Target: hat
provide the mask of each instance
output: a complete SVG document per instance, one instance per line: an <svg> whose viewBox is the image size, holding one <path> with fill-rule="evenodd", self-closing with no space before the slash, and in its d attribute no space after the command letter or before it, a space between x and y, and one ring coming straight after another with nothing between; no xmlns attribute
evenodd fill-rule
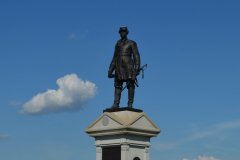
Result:
<svg viewBox="0 0 240 160"><path fill-rule="evenodd" d="M120 34L120 31L126 31L128 34L129 32L126 26L122 26L121 28L120 26L119 32Z"/></svg>

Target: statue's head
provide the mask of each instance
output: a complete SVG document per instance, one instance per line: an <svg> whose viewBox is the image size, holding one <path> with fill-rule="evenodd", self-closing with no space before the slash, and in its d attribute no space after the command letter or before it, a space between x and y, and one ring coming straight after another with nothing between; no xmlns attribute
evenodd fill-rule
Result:
<svg viewBox="0 0 240 160"><path fill-rule="evenodd" d="M125 38L128 34L129 32L127 28L128 27L122 26L124 27L120 27L119 32L119 33L121 37L121 38Z"/></svg>

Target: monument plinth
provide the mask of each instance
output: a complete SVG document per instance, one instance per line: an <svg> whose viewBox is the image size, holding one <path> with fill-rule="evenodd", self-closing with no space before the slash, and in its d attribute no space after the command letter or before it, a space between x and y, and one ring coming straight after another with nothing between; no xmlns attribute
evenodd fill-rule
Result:
<svg viewBox="0 0 240 160"><path fill-rule="evenodd" d="M96 154L96 160L149 160L149 156L150 138L152 137L156 137L161 131L151 119L143 112L141 110L129 108L120 108L113 110L105 110L103 114L93 122L90 126L85 129L85 132L91 137L95 137Z"/></svg>

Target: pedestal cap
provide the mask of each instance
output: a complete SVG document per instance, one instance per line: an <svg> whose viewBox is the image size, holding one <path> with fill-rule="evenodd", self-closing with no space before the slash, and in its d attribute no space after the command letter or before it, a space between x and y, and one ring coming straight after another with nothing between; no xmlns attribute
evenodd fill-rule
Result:
<svg viewBox="0 0 240 160"><path fill-rule="evenodd" d="M105 136L116 135L123 135L128 134L141 136L152 137L156 137L161 131L155 123L143 112L136 112L127 110L119 111L109 112L105 110L103 114L98 118L89 126L85 129L85 132L91 137Z"/></svg>

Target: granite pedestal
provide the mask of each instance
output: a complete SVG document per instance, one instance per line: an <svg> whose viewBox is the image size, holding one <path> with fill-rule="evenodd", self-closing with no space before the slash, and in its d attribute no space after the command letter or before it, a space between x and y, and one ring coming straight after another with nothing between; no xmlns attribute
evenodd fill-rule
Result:
<svg viewBox="0 0 240 160"><path fill-rule="evenodd" d="M105 110L103 114L97 119L88 127L84 131L91 137L95 137L96 155L96 160L149 160L149 156L150 138L155 137L159 134L161 130L154 123L145 113L137 109L120 108L115 110Z"/></svg>

